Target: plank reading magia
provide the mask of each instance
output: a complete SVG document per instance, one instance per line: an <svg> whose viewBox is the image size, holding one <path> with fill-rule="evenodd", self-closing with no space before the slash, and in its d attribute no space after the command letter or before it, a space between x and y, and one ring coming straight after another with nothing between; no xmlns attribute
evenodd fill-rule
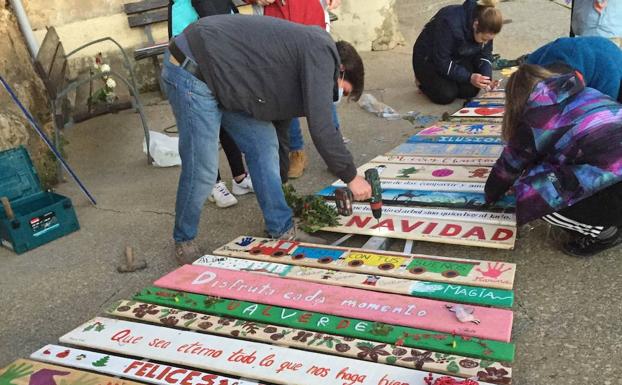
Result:
<svg viewBox="0 0 622 385"><path fill-rule="evenodd" d="M300 330L236 319L224 318L169 308L130 301L121 301L108 312L115 316L141 320L157 324L168 325L213 334L228 336L260 342L273 344L386 364L411 368L439 373L444 373L466 378L483 376L487 376L485 369L493 370L497 373L503 373L506 381L511 377L511 369L497 362L485 361L441 353L400 347L374 342Z"/></svg>
<svg viewBox="0 0 622 385"><path fill-rule="evenodd" d="M390 151L387 155L402 155L425 156L463 157L488 157L497 159L502 152L504 146L498 145L472 144L452 144L430 143L403 143Z"/></svg>
<svg viewBox="0 0 622 385"><path fill-rule="evenodd" d="M18 359L3 369L0 369L0 384L5 385L55 385L59 384L76 385L142 385L139 383L91 373L24 359ZM56 354L62 356L68 354L68 350L66 349ZM105 359L98 364L104 365L107 363Z"/></svg>
<svg viewBox="0 0 622 385"><path fill-rule="evenodd" d="M504 249L513 249L517 230L515 226L489 224L472 222L473 217L470 213L468 218L471 222L465 220L461 221L447 219L425 218L419 218L408 215L396 215L390 212L400 207L383 207L383 214L381 220L376 220L372 215L368 206L363 207L357 204L352 216L339 216L339 225L332 227L326 227L321 230L351 234L357 234L443 243ZM495 215L495 213L483 213L479 214ZM415 210L412 208L403 208L403 210ZM456 210L455 216L461 213Z"/></svg>
<svg viewBox="0 0 622 385"><path fill-rule="evenodd" d="M499 145L503 145L503 141L501 137L495 136L455 136L433 135L414 135L407 139L407 143L441 143L464 144L478 144Z"/></svg>
<svg viewBox="0 0 622 385"><path fill-rule="evenodd" d="M482 136L501 136L501 125L494 125L486 123L474 124L466 124L444 123L440 122L436 124L426 128L417 133L418 136L475 136L473 137Z"/></svg>
<svg viewBox="0 0 622 385"><path fill-rule="evenodd" d="M341 385L422 384L427 373L420 371L339 357L245 341L155 326L105 318L96 318L60 338L61 342L127 355L143 357L153 360L196 368L213 370L219 372L281 384L314 385L320 383L328 385ZM432 375L433 380L441 375Z"/></svg>
<svg viewBox="0 0 622 385"><path fill-rule="evenodd" d="M459 321L462 310L456 309L453 303L347 288L337 288L333 286L307 282L301 282L293 287L290 280L245 272L191 265L185 265L157 280L154 284L159 287L245 301L249 301L310 311L319 311L345 317L354 317L374 321L380 319L387 323L496 340L508 342L511 334L513 313L507 310L473 306L467 308L473 322Z"/></svg>
<svg viewBox="0 0 622 385"><path fill-rule="evenodd" d="M380 179L415 180L432 181L437 180L463 182L480 182L485 183L487 179L491 169L490 167L456 166L425 165L415 164L400 164L390 163L386 164L378 163L368 163L358 167L358 174L363 175L367 169L375 168L378 172Z"/></svg>
<svg viewBox="0 0 622 385"><path fill-rule="evenodd" d="M410 279L414 278L438 282L506 289L512 289L516 270L516 264L413 254L408 254L332 246L320 245L246 236L242 236L215 250L213 254L263 261L276 261L298 265L382 276Z"/></svg>
<svg viewBox="0 0 622 385"><path fill-rule="evenodd" d="M374 275L369 275L347 272L261 261L255 261L228 257L205 255L193 263L194 265L207 266L237 271L244 271L281 277L290 279L363 289L426 298L456 302L498 307L511 307L513 303L513 292L508 290L480 288L434 282L420 281Z"/></svg>
<svg viewBox="0 0 622 385"><path fill-rule="evenodd" d="M256 381L241 380L199 371L126 358L113 355L55 345L47 345L32 354L31 359L82 369L89 370L157 385L188 385L192 384L211 385L258 385Z"/></svg>
<svg viewBox="0 0 622 385"><path fill-rule="evenodd" d="M432 191L415 190L393 189L382 189L382 200L384 205L392 206L419 207L438 207L467 210L496 211L513 212L515 208L515 196L505 196L500 200L490 205L486 205L485 194L481 193ZM339 187L333 186L328 186L315 194L329 200L335 200L334 192Z"/></svg>
<svg viewBox="0 0 622 385"><path fill-rule="evenodd" d="M378 342L403 347L410 347L483 359L489 361L514 362L514 344L437 332L357 319L347 318L315 312L309 312L269 305L206 296L202 295L159 288L149 287L134 296L133 300L168 306L175 308L250 321L276 325L322 333L329 333L340 336ZM148 306L140 310L139 315L145 315L150 308Z"/></svg>
<svg viewBox="0 0 622 385"><path fill-rule="evenodd" d="M473 99L464 105L464 107L482 107L487 106L487 107L491 106L502 107L506 104L504 99L496 99L484 98L482 99Z"/></svg>
<svg viewBox="0 0 622 385"><path fill-rule="evenodd" d="M487 118L490 117L502 117L504 112L504 106L486 106L482 107L468 107L462 108L451 116L460 118L465 117Z"/></svg>
<svg viewBox="0 0 622 385"><path fill-rule="evenodd" d="M381 155L372 159L371 162L380 163L400 163L423 164L450 165L479 166L493 166L497 162L495 158L460 157L423 156L395 155Z"/></svg>

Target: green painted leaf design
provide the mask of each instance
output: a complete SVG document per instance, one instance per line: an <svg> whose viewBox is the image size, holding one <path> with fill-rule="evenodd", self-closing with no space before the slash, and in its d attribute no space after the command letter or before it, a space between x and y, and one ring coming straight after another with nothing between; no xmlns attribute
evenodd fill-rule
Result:
<svg viewBox="0 0 622 385"><path fill-rule="evenodd" d="M485 368L489 367L494 364L494 361L486 360L482 359L480 362L480 367Z"/></svg>
<svg viewBox="0 0 622 385"><path fill-rule="evenodd" d="M396 363L397 359L398 358L394 356L390 356L386 358L386 362L391 365L394 365Z"/></svg>
<svg viewBox="0 0 622 385"><path fill-rule="evenodd" d="M447 367L447 370L451 373L458 373L460 369L458 365L455 361L451 361Z"/></svg>

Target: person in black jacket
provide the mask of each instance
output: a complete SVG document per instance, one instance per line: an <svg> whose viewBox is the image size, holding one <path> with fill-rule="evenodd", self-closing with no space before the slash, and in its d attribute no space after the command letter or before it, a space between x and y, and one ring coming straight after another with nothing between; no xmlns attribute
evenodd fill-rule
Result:
<svg viewBox="0 0 622 385"><path fill-rule="evenodd" d="M371 186L357 172L353 159L334 127L331 114L333 102L345 96L357 101L364 90L364 67L361 59L352 45L342 41L335 43L327 32L317 27L309 27L270 17L217 15L203 18L192 24L170 42L161 77L179 128L179 150L182 161L182 167L177 194L173 238L175 242L175 257L179 263L189 263L201 255L194 244L203 205L215 181L218 167L218 132L221 126L231 135L245 155L268 234L274 238L316 243L323 241L297 231L291 210L285 200L280 179L277 134L272 122L306 116L313 142L331 171L346 183L357 201L371 198Z"/></svg>
<svg viewBox="0 0 622 385"><path fill-rule="evenodd" d="M461 5L453 5L442 8L425 26L413 47L413 67L420 90L436 104L449 104L457 98L471 98L477 95L480 89L494 89L492 78L492 60L493 38L500 32L503 20L500 10L495 7L498 0L467 0Z"/></svg>

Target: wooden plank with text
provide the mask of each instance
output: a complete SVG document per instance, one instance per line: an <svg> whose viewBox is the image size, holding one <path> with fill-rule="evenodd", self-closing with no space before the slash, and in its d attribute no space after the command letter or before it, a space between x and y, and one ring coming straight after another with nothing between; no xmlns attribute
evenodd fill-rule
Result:
<svg viewBox="0 0 622 385"><path fill-rule="evenodd" d="M487 106L483 107L468 107L462 108L450 116L460 118L464 117L485 118L491 117L496 118L502 117L504 112L504 106Z"/></svg>
<svg viewBox="0 0 622 385"><path fill-rule="evenodd" d="M130 301L121 301L108 312L113 315L158 324L167 325L207 333L234 337L249 340L363 360L433 372L449 374L466 378L484 376L488 374L484 369L494 369L496 373L504 373L505 381L511 378L511 368L500 363L422 350L411 349L362 340L277 326L236 319L218 317L159 306L150 306L146 315L143 310L147 304Z"/></svg>
<svg viewBox="0 0 622 385"><path fill-rule="evenodd" d="M281 384L314 385L320 382L327 385L359 384L366 385L391 384L421 384L428 375L434 380L442 376L421 371L327 355L222 337L106 318L95 318L60 338L61 342L127 355L139 356L154 360L202 369L208 369L233 375ZM99 329L89 328L96 324Z"/></svg>
<svg viewBox="0 0 622 385"><path fill-rule="evenodd" d="M440 143L463 144L478 144L499 145L503 145L504 143L501 137L495 136L455 136L433 135L421 135L417 134L410 137L406 143Z"/></svg>
<svg viewBox="0 0 622 385"><path fill-rule="evenodd" d="M367 169L374 168L378 171L379 176L381 180L391 179L395 180L414 180L433 181L438 180L443 181L466 182L478 182L485 183L491 170L491 167L455 166L423 165L417 164L400 164L390 163L386 164L378 163L366 163L358 168L358 174L363 176Z"/></svg>
<svg viewBox="0 0 622 385"><path fill-rule="evenodd" d="M516 271L516 264L415 254L408 254L313 244L246 236L241 236L214 251L216 255L229 256L262 261L284 261L289 264L366 274L409 279L414 278L436 282L505 289L512 289Z"/></svg>
<svg viewBox="0 0 622 385"><path fill-rule="evenodd" d="M340 336L378 342L403 347L410 347L441 352L448 354L479 358L490 361L513 362L515 353L514 344L457 335L382 323L342 317L316 312L309 312L269 305L233 300L153 287L147 287L133 297L134 300L229 318L233 318L317 332L334 334ZM140 315L145 315L151 307L147 306L140 311Z"/></svg>
<svg viewBox="0 0 622 385"><path fill-rule="evenodd" d="M193 265L185 265L155 281L156 286L164 288L245 301L249 301L310 311L319 311L345 317L352 317L375 321L381 316L384 322L393 324L508 342L511 334L513 313L508 310L475 306L466 306L445 302L349 288L337 288L333 286L308 282L301 282L293 287L290 280L240 271L236 271Z"/></svg>
<svg viewBox="0 0 622 385"><path fill-rule="evenodd" d="M401 163L424 164L453 165L478 166L492 166L496 163L496 158L456 157L423 156L395 155L381 155L372 159L371 162L378 163Z"/></svg>
<svg viewBox="0 0 622 385"><path fill-rule="evenodd" d="M473 124L442 123L437 123L424 129L416 134L420 136L475 136L473 137L482 136L501 136L502 125L483 123Z"/></svg>
<svg viewBox="0 0 622 385"><path fill-rule="evenodd" d="M499 145L473 144L452 144L430 143L403 143L387 153L387 155L405 155L428 156L461 157L474 157L483 158L488 157L497 159L503 151L503 146Z"/></svg>
<svg viewBox="0 0 622 385"><path fill-rule="evenodd" d="M413 190L436 191L472 192L479 193L483 193L485 188L485 183L481 182L461 182L439 181L395 180L381 179L381 189L396 189ZM331 186L342 187L347 185L340 180L336 180Z"/></svg>
<svg viewBox="0 0 622 385"><path fill-rule="evenodd" d="M31 354L31 358L40 361L51 363L108 374L117 377L127 378L156 385L187 385L197 383L208 385L259 385L256 381L236 379L190 369L185 369L162 364L153 363L101 353L55 345L48 345Z"/></svg>
<svg viewBox="0 0 622 385"><path fill-rule="evenodd" d="M477 96L476 100L477 99L504 99L506 98L506 94L505 90L495 90L493 91L489 91Z"/></svg>
<svg viewBox="0 0 622 385"><path fill-rule="evenodd" d="M18 359L6 367L0 370L0 384L5 385L54 385L58 383L62 385L142 385L137 382L123 380L107 376L100 375L87 372L25 359ZM68 348L56 354L61 357L68 354ZM101 365L106 365L106 360L104 359L94 364Z"/></svg>
<svg viewBox="0 0 622 385"><path fill-rule="evenodd" d="M488 106L502 107L506 104L504 99L496 99L484 98L482 99L473 99L468 102L463 106L466 107L490 107Z"/></svg>
<svg viewBox="0 0 622 385"><path fill-rule="evenodd" d="M341 233L356 234L442 243L505 249L512 249L515 243L516 235L516 225L506 225L474 222L482 213L491 218L498 214L500 220L507 222L506 216L512 214L479 212L479 216L471 212L454 210L453 215L465 214L465 220L454 220L447 218L418 218L411 215L409 210L417 210L417 208L383 207L383 215L381 220L376 220L372 215L369 205L355 204L353 216L339 216L339 225L332 227L326 227L321 230Z"/></svg>
<svg viewBox="0 0 622 385"><path fill-rule="evenodd" d="M390 206L440 207L453 209L490 211L495 212L501 211L506 212L513 212L515 209L515 196L505 196L498 201L492 204L486 205L485 194L481 193L432 191L397 189L382 189L382 198L383 204ZM339 187L335 186L328 186L315 194L323 197L328 200L335 200L334 192Z"/></svg>
<svg viewBox="0 0 622 385"><path fill-rule="evenodd" d="M306 281L390 293L455 302L497 307L512 307L514 298L511 290L491 289L416 280L373 275L369 275L347 272L263 261L256 261L231 257L206 255L196 260L193 264L237 271L244 271L268 275L272 275L295 280Z"/></svg>

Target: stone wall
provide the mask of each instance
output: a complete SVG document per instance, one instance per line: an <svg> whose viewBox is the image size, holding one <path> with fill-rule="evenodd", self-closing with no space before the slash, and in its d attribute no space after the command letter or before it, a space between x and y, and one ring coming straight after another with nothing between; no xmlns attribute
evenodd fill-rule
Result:
<svg viewBox="0 0 622 385"><path fill-rule="evenodd" d="M44 90L43 84L36 74L27 48L12 11L3 0L0 4L0 65L0 73L16 94L25 107L45 129L48 134L52 134L51 117L49 113L48 100ZM0 87L0 151L23 145L27 147L36 166L41 179L47 185L53 182L55 165L45 145L28 123L3 87Z"/></svg>

